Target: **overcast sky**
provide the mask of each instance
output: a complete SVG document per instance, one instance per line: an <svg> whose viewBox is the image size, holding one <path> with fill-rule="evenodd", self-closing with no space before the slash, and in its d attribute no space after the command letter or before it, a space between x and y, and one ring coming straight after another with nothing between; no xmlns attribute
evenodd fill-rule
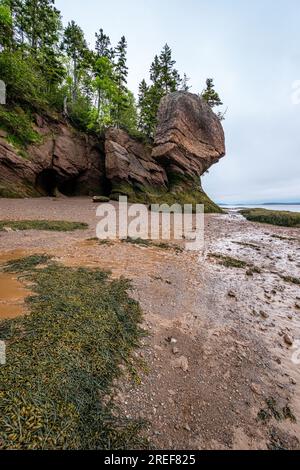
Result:
<svg viewBox="0 0 300 470"><path fill-rule="evenodd" d="M300 79L300 0L102 0L56 0L56 5L62 12L64 24L73 19L84 29L89 46L94 46L94 33L102 27L115 44L124 33L128 42L129 87L136 93L141 78L148 78L148 72L151 61L166 42L171 46L178 70L191 78L192 92L199 93L203 88L206 77L213 77L218 91L228 110L224 125L227 145L227 156L218 164L211 168L209 175L203 178L203 186L214 200L225 203L279 201L300 201L300 105L292 102L293 83Z"/></svg>

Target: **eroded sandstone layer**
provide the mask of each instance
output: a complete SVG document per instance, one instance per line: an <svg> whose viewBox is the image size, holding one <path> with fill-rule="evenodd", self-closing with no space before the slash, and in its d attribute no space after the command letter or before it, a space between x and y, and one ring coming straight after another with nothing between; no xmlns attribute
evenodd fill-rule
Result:
<svg viewBox="0 0 300 470"><path fill-rule="evenodd" d="M197 95L183 92L176 92L169 95L162 100L159 111L157 131L154 142L146 142L136 137L129 136L124 130L113 128L107 130L104 137L84 134L73 128L66 120L62 121L47 117L35 116L35 130L40 136L40 144L31 146L22 151L8 142L6 131L0 131L0 197L53 196L63 194L67 196L80 195L104 195L115 199L121 194L127 195L131 201L147 202L186 203L204 203L208 212L217 211L218 207L207 198L201 187L200 176L212 165L225 155L225 143L224 134L220 121L205 101Z"/></svg>

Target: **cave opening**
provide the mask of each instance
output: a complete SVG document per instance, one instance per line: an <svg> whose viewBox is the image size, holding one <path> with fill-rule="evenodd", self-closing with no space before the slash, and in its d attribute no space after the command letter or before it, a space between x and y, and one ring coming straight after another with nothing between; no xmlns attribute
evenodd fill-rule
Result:
<svg viewBox="0 0 300 470"><path fill-rule="evenodd" d="M43 194L51 197L56 195L57 183L57 174L55 170L51 169L47 169L39 173L36 179L36 186L37 190Z"/></svg>

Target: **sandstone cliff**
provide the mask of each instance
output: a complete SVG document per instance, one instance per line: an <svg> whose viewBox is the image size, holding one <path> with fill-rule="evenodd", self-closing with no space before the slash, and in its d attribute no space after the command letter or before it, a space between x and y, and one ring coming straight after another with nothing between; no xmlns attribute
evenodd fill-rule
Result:
<svg viewBox="0 0 300 470"><path fill-rule="evenodd" d="M152 203L157 202L178 203L205 203L207 211L218 211L218 207L204 194L201 188L200 177L209 167L225 155L224 133L220 121L207 104L199 97L190 93L177 92L169 95L162 100L159 111L157 132L153 143L146 143L127 134L123 129L110 128L102 138L81 133L76 130L65 121L58 121L48 118L36 117L35 130L40 136L41 144L27 147L25 152L19 150L9 142L5 131L0 131L0 197L56 196L61 193L67 196L84 195L105 195L115 199L121 194L127 195L131 201Z"/></svg>

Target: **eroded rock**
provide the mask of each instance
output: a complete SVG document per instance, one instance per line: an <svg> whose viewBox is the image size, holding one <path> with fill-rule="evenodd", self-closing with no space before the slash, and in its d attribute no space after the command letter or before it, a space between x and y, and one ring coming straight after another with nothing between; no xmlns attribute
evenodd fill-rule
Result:
<svg viewBox="0 0 300 470"><path fill-rule="evenodd" d="M162 99L159 110L158 119L158 125L153 146L152 157L163 165L169 175L176 174L193 177L200 176L213 164L218 162L225 154L225 143L224 132L219 119L206 102L197 95L183 92L177 92L168 95Z"/></svg>

